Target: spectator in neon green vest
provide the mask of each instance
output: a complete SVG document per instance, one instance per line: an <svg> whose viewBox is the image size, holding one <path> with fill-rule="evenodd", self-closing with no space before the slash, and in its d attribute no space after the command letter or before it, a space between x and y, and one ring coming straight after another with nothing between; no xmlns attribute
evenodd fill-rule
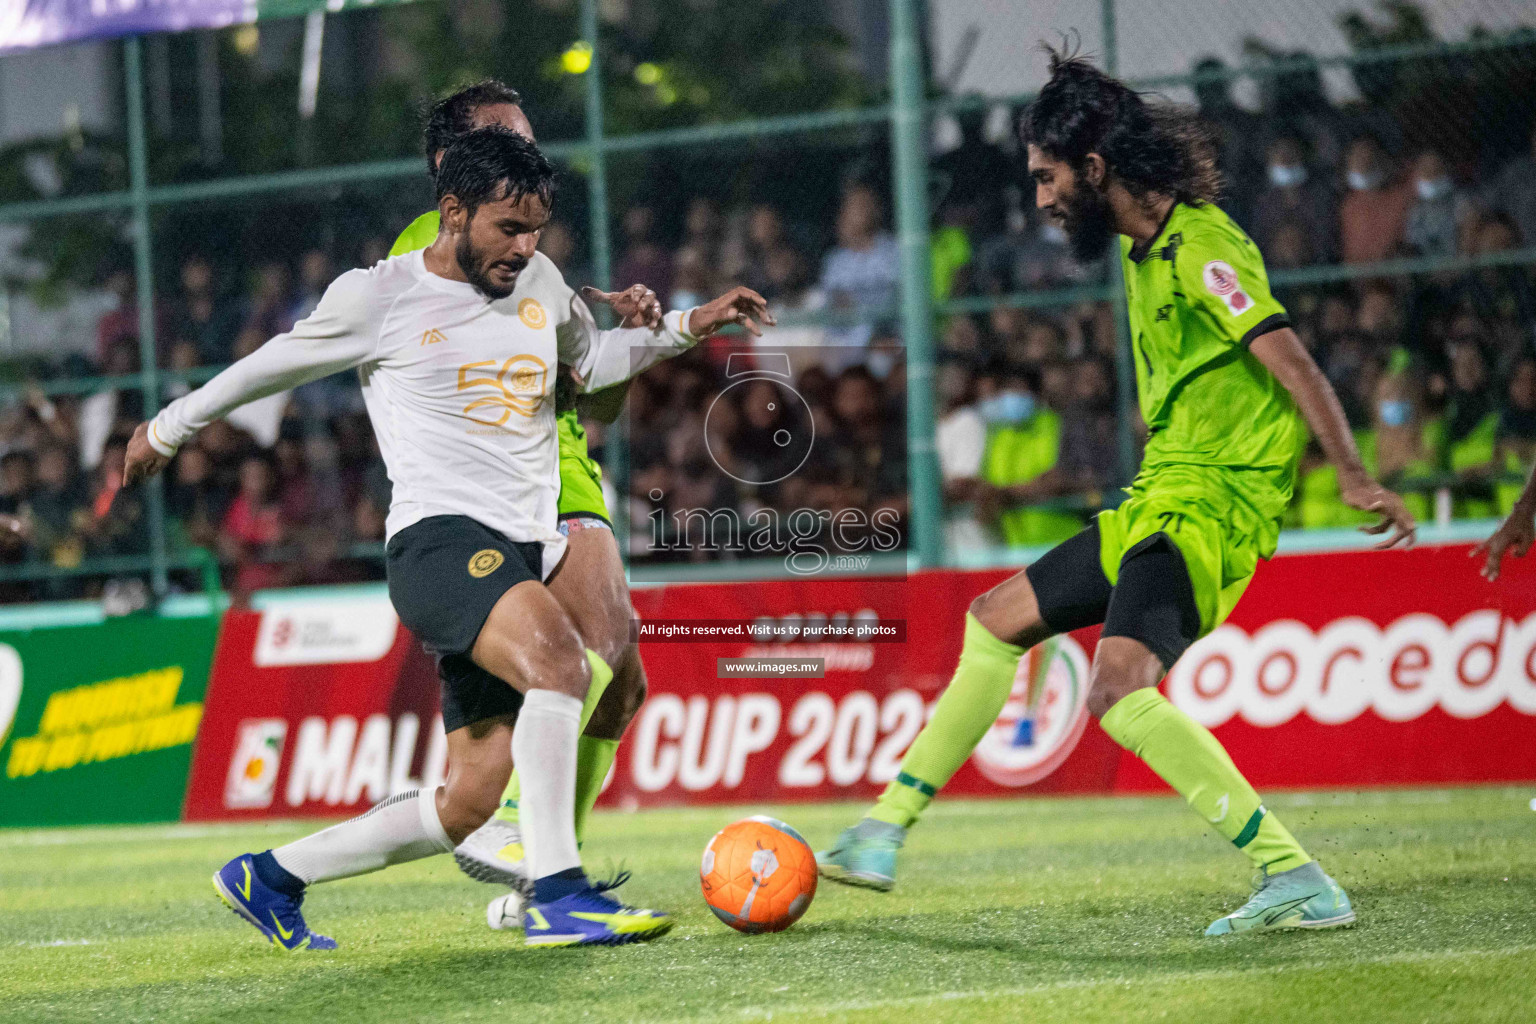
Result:
<svg viewBox="0 0 1536 1024"><path fill-rule="evenodd" d="M1460 340L1448 346L1450 361L1450 387L1446 404L1445 468L1459 478L1454 507L1455 518L1489 518L1497 513L1492 481L1500 468L1496 461L1496 436L1499 419L1497 390L1489 382L1486 361L1480 344L1473 340Z"/></svg>
<svg viewBox="0 0 1536 1024"><path fill-rule="evenodd" d="M1536 460L1536 359L1526 357L1516 363L1510 375L1503 406L1500 411L1496 437L1496 462L1503 470L1495 487L1500 516L1508 516L1521 492L1521 480L1527 476Z"/></svg>
<svg viewBox="0 0 1536 1024"><path fill-rule="evenodd" d="M1062 496L1067 486L1060 468L1061 418L1039 400L1039 386L1031 374L1011 370L1003 379L997 393L977 404L987 428L986 446L982 461L981 479L986 486L979 488L978 510L983 519L994 518L1003 541L1011 546L1052 544L1072 536L1083 527L1082 516L1029 506Z"/></svg>
<svg viewBox="0 0 1536 1024"><path fill-rule="evenodd" d="M1444 433L1443 421L1429 414L1424 406L1422 384L1407 368L1399 368L1382 376L1376 386L1370 426L1353 432L1364 465L1377 479L1402 481L1431 476L1438 472ZM1295 507L1297 525L1310 529L1351 527L1375 521L1347 507L1340 498L1336 473L1331 465L1319 465L1312 449L1304 454ZM1430 491L1403 491L1404 501L1417 519L1431 518L1432 502Z"/></svg>

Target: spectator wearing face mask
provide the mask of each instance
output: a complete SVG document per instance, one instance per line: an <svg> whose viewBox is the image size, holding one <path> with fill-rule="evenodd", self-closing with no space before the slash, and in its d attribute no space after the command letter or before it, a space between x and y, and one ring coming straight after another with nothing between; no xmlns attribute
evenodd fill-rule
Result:
<svg viewBox="0 0 1536 1024"><path fill-rule="evenodd" d="M1421 522L1432 520L1432 490L1423 487L1411 489L1413 481L1435 476L1439 472L1445 437L1444 419L1431 413L1426 405L1423 381L1410 368L1407 355L1400 350L1392 355L1392 366L1377 384L1372 429L1360 438L1362 457L1368 469L1388 486L1400 492L1412 515Z"/></svg>
<svg viewBox="0 0 1536 1024"><path fill-rule="evenodd" d="M1004 542L1011 546L1053 544L1069 538L1082 528L1083 518L1071 513L1029 506L1034 503L1045 502L1064 494L1067 482L1060 468L1062 425L1059 415L1038 401L1039 387L1031 374L1015 370L1004 377L998 392L978 404L978 411L988 429L981 471L982 487L978 489L978 515L985 521L994 521Z"/></svg>
<svg viewBox="0 0 1536 1024"><path fill-rule="evenodd" d="M1307 145L1299 136L1283 135L1270 144L1267 151L1266 183L1256 202L1253 221L1255 239L1266 254L1272 254L1281 244L1282 234L1288 229L1299 231L1304 250L1314 262L1333 262L1337 252L1337 203L1333 191L1321 177L1312 173Z"/></svg>
<svg viewBox="0 0 1536 1024"><path fill-rule="evenodd" d="M1355 138L1348 148L1345 161L1345 177L1348 190L1339 207L1339 238L1341 259L1346 263L1362 263L1383 260L1395 254L1402 242L1409 208L1414 196L1410 183L1395 181L1390 158L1375 137L1366 135Z"/></svg>
<svg viewBox="0 0 1536 1024"><path fill-rule="evenodd" d="M1444 157L1437 151L1426 149L1415 158L1412 167L1413 200L1407 215L1405 239L1409 247L1420 256L1455 256L1460 250L1459 241L1472 210L1470 199L1456 187Z"/></svg>

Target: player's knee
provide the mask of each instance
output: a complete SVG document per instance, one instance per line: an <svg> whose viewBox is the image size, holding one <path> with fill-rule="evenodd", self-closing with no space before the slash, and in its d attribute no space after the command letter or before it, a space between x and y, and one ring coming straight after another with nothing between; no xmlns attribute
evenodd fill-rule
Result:
<svg viewBox="0 0 1536 1024"><path fill-rule="evenodd" d="M618 689L619 699L618 707L622 721L621 728L629 723L639 711L647 697L648 687L643 665L640 658L637 645L631 644L622 652L612 685Z"/></svg>
<svg viewBox="0 0 1536 1024"><path fill-rule="evenodd" d="M1022 573L973 599L969 607L970 614L993 636L1008 643L1030 647L1048 638L1054 632L1041 618L1033 592Z"/></svg>
<svg viewBox="0 0 1536 1024"><path fill-rule="evenodd" d="M527 689L547 689L566 694L580 700L585 700L591 681L591 665L587 658L585 650L572 634L571 642L554 645L541 651L529 661L526 675Z"/></svg>
<svg viewBox="0 0 1536 1024"><path fill-rule="evenodd" d="M1000 610L995 588L979 595L972 600L969 607L970 614L974 617L995 636L999 635L999 630L1003 626L997 614Z"/></svg>
<svg viewBox="0 0 1536 1024"><path fill-rule="evenodd" d="M467 773L451 777L443 789L445 798L439 809L440 822L452 840L457 843L483 825L499 809L501 793L505 786L504 779L498 787L492 780L471 777Z"/></svg>
<svg viewBox="0 0 1536 1024"><path fill-rule="evenodd" d="M1119 637L1102 640L1096 652L1091 673L1087 706L1091 714L1100 718L1122 699L1134 691L1156 685L1161 673L1161 665L1156 656L1139 642Z"/></svg>
<svg viewBox="0 0 1536 1024"><path fill-rule="evenodd" d="M607 664L615 669L616 676L627 649L633 647L629 609L626 603L622 609L609 609L603 614L598 628L593 630L593 634L584 638L592 650Z"/></svg>

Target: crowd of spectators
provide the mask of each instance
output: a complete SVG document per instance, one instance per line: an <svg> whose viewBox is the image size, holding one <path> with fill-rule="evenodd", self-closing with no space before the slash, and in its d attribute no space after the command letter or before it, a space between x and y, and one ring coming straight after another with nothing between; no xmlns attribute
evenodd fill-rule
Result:
<svg viewBox="0 0 1536 1024"><path fill-rule="evenodd" d="M1505 511L1536 451L1536 287L1530 265L1340 277L1332 284L1284 276L1296 268L1410 257L1482 256L1536 245L1536 135L1514 160L1488 161L1429 145L1376 110L1334 108L1321 95L1268 117L1238 107L1219 76L1196 89L1201 109L1217 131L1228 189L1222 204L1259 243L1298 333L1336 387L1372 469L1413 492L1416 512L1473 516ZM794 388L807 402L818 439L810 458L786 478L766 485L732 472L731 459L770 458L775 424L728 375L728 357L756 351L746 339L714 339L700 351L654 370L631 387L627 417L631 554L643 561L722 557L720 551L679 551L642 526L682 509L717 509L743 521L758 509L889 510L906 530L905 363L897 322L901 262L886 188L853 173L828 184L839 192L832 224L797 223L775 204L725 204L707 195L669 196L629 207L618 221L614 283L646 282L676 309L742 283L764 294L782 322L763 342L795 352ZM1021 148L1008 132L989 138L985 108L957 114L958 143L933 159L932 289L936 301L997 296L988 312L937 316L936 439L952 545L1049 543L1074 532L1135 466L1139 421L1118 407L1114 307L1102 298L1108 268L1076 264L1060 229L1035 211ZM254 404L189 443L168 472L166 499L173 551L196 545L217 551L233 589L378 577L381 564L362 547L381 538L389 487L354 381L342 375ZM67 567L92 557L147 551L145 496L120 489L122 446L143 411L136 386L79 396L26 393L0 409L0 516L0 564L36 560ZM202 255L186 255L155 312L160 365L179 372L219 366L250 351L309 313L341 263L381 259L388 241L375 238L345 259L319 249L265 265L239 280ZM105 283L116 303L98 323L93 372L118 376L139 370L138 318L132 276L124 270ZM1308 453L1291 523L1323 527L1353 522L1316 450ZM556 220L540 244L575 283L589 280L575 231ZM91 583L61 578L42 584L0 584L0 597L65 597L90 591ZM593 419L586 425L599 456L615 428Z"/></svg>

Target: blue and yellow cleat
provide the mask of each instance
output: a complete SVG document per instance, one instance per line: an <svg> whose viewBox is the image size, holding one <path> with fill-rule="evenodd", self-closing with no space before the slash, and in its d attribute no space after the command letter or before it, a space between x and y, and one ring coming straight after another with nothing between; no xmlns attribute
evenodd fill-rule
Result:
<svg viewBox="0 0 1536 1024"><path fill-rule="evenodd" d="M1241 908L1213 923L1204 931L1207 936L1285 929L1328 929L1348 926L1356 922L1356 917L1349 899L1343 889L1313 861L1302 866L1273 875L1264 874L1256 878L1254 894Z"/></svg>
<svg viewBox="0 0 1536 1024"><path fill-rule="evenodd" d="M529 904L523 911L524 942L529 947L596 945L617 945L648 941L662 936L674 926L674 920L664 912L627 907L605 893L626 881L629 874L622 873L614 881L596 884L590 888L547 903Z"/></svg>
<svg viewBox="0 0 1536 1024"><path fill-rule="evenodd" d="M301 914L302 896L296 898L278 891L265 884L254 872L252 854L244 854L230 861L212 876L214 888L226 906L255 927L277 947L290 952L302 950L330 950L338 947L332 938L312 932Z"/></svg>
<svg viewBox="0 0 1536 1024"><path fill-rule="evenodd" d="M866 818L839 836L831 850L818 852L816 858L819 872L822 876L844 884L883 891L893 888L897 852L904 843L906 829L897 825Z"/></svg>

